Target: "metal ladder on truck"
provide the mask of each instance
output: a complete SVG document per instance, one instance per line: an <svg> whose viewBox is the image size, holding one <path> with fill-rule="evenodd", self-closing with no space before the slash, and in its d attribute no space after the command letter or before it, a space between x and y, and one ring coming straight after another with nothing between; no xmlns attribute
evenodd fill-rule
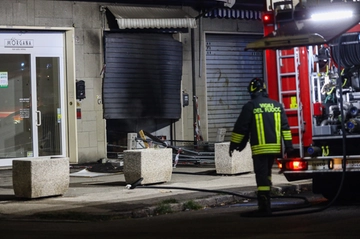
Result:
<svg viewBox="0 0 360 239"><path fill-rule="evenodd" d="M302 105L300 99L300 90L299 67L300 63L299 48L295 46L295 48L283 50L276 50L277 79L278 83L279 101L283 106L288 119L293 138L293 145L296 150L299 150L299 155L302 159L304 155L303 137L304 123L303 118ZM281 23L293 20L294 5L292 0L286 0L274 3L275 16L277 16L280 10L284 14ZM275 22L274 26L276 31L280 22Z"/></svg>
<svg viewBox="0 0 360 239"><path fill-rule="evenodd" d="M298 66L300 65L299 54L299 48L295 46L295 48L283 50L276 50L277 66L278 85L279 97L279 101L284 107L285 112L288 118L289 123L293 138L293 145L295 150L299 150L299 155L302 159L304 155L303 144L303 135L304 125L303 118L302 105L300 99L300 88L299 71Z"/></svg>

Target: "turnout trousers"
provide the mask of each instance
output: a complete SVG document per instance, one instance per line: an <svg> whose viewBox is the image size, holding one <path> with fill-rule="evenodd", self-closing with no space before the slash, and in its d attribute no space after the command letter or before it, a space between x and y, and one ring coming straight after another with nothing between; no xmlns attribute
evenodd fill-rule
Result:
<svg viewBox="0 0 360 239"><path fill-rule="evenodd" d="M275 157L274 155L254 155L253 158L253 163L256 181L258 191L270 191L270 189L272 185L271 179L272 169Z"/></svg>
<svg viewBox="0 0 360 239"><path fill-rule="evenodd" d="M274 155L254 155L253 158L254 170L256 179L257 187L258 193L257 191L258 205L258 211L266 215L270 215L271 213L270 190L272 185L271 178L272 168L274 161Z"/></svg>

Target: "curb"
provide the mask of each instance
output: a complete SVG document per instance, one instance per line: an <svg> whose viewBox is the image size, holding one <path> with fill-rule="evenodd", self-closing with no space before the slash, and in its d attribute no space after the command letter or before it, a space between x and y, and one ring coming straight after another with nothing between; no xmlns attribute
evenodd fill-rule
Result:
<svg viewBox="0 0 360 239"><path fill-rule="evenodd" d="M177 203L166 203L166 200L157 204L141 208L129 210L118 210L114 209L104 212L93 212L88 209L81 211L75 211L70 209L59 212L50 211L32 214L30 215L19 215L15 216L3 215L0 214L0 220L15 220L48 221L68 221L75 222L98 221L105 221L126 219L135 218L143 218L192 210L202 210L207 208L218 207L240 203L248 203L256 200L256 192L252 190L240 191L241 188L234 192L234 189L227 191L236 194L243 195L244 197L226 194L220 195L214 195L197 199L190 196L186 199ZM302 183L304 184L290 185L283 185L272 187L271 194L273 196L297 195L301 192L311 191L312 186L311 183Z"/></svg>
<svg viewBox="0 0 360 239"><path fill-rule="evenodd" d="M185 204L190 201L199 206L199 209L194 210L205 209L211 207L216 207L228 205L242 202L246 203L250 200L256 200L256 192L252 191L244 191L239 195L243 195L247 197L252 197L255 199L245 199L241 197L232 195L223 195L213 196L206 198L189 200L184 202L176 203L168 203L168 211L165 213L159 213L159 205L155 206L147 207L142 209L138 209L123 213L129 218L139 218L156 216L164 214L182 212L182 211L191 210L186 208ZM299 184L297 185L288 185L272 187L271 193L273 196L290 195L299 194L300 192L311 191L313 186L310 184Z"/></svg>

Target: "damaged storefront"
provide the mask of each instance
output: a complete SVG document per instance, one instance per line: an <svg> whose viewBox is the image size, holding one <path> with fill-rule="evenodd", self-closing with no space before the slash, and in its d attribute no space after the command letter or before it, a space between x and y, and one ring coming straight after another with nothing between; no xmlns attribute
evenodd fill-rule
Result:
<svg viewBox="0 0 360 239"><path fill-rule="evenodd" d="M58 157L70 157L70 163L95 162L102 158L117 157L117 153L125 149L127 133L143 130L168 140L195 140L194 124L199 127L203 141L215 141L217 128L225 128L229 133L243 103L248 100L243 91L243 83L253 77L260 77L264 74L262 53L245 52L242 47L262 35L260 6L253 9L239 5L231 9L210 1L213 7L201 7L197 1L195 7L187 0L182 4L165 5L128 4L94 1L36 1L4 1L6 8L0 16L2 24L0 31L2 38L0 53L1 96L4 103L0 108L1 128L4 136L0 145L0 166L10 166L13 159L43 156ZM5 43L9 40L33 41L33 47L21 45L11 47Z"/></svg>
<svg viewBox="0 0 360 239"><path fill-rule="evenodd" d="M122 151L127 142L127 134L144 130L155 133L165 139L173 139L173 124L181 118L181 85L183 65L183 44L179 38L184 32L188 33L189 29L196 28L196 19L191 16L181 9L175 9L148 7L130 7L108 6L105 10L110 30L104 32L105 63L106 67L103 83L104 117L107 122L107 138L109 143L108 152L109 157L116 157L116 152Z"/></svg>

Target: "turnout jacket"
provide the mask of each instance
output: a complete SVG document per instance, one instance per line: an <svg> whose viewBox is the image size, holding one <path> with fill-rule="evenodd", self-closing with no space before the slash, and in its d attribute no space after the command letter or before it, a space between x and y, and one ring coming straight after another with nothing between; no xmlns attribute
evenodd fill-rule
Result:
<svg viewBox="0 0 360 239"><path fill-rule="evenodd" d="M250 143L253 155L270 154L280 154L281 150L282 138L284 141L285 148L292 148L292 137L287 118L282 105L276 101L268 98L266 92L258 92L255 97L244 105L240 114L235 124L231 137L231 142L239 145L241 151L245 146L250 137Z"/></svg>

